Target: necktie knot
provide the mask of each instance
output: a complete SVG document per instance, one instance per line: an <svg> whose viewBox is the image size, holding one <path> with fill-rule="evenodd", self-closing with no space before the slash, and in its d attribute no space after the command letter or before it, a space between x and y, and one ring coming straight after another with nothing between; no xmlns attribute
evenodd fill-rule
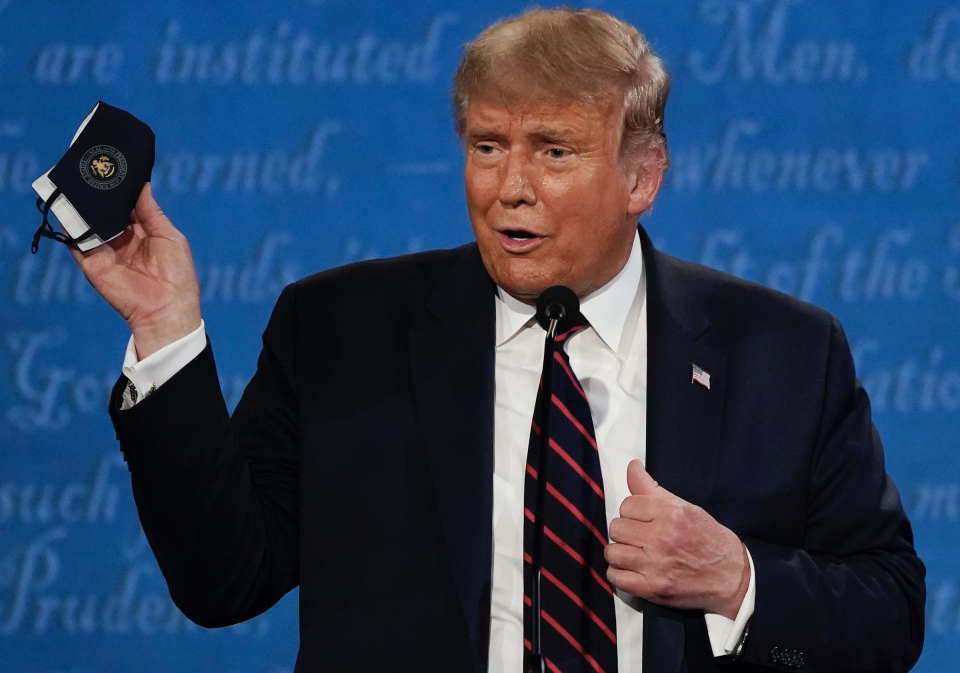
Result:
<svg viewBox="0 0 960 673"><path fill-rule="evenodd" d="M558 350L563 350L559 346L569 339L573 336L589 327L589 323L583 315L582 313L579 313L575 322L565 328L564 332L556 334L555 341L558 345Z"/></svg>

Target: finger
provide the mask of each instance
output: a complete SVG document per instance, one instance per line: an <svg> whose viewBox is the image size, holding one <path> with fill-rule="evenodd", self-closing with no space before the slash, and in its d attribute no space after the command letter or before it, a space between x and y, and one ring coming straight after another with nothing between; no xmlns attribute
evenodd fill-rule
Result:
<svg viewBox="0 0 960 673"><path fill-rule="evenodd" d="M631 565L633 551L629 544L611 542L604 549L604 556L607 563L612 567L629 569Z"/></svg>
<svg viewBox="0 0 960 673"><path fill-rule="evenodd" d="M144 185L134 209L135 220L142 226L144 232L150 236L163 236L168 235L176 231L169 219L165 216L152 194L152 188L149 182Z"/></svg>
<svg viewBox="0 0 960 673"><path fill-rule="evenodd" d="M604 549L604 557L608 564L614 567L640 572L645 570L647 564L647 555L641 548L625 543L621 543L611 542Z"/></svg>
<svg viewBox="0 0 960 673"><path fill-rule="evenodd" d="M647 545L651 538L651 532L648 524L621 517L617 517L612 520L609 526L609 536L612 541L626 545L638 549L644 549Z"/></svg>
<svg viewBox="0 0 960 673"><path fill-rule="evenodd" d="M81 269L81 271L84 267L85 261L85 257L83 253L79 250L71 246L66 246L70 254Z"/></svg>
<svg viewBox="0 0 960 673"><path fill-rule="evenodd" d="M78 247L72 246L67 246L68 251L80 267L85 273L96 268L99 265L103 263L103 259L105 255L111 255L122 241L129 239L129 234L127 230L105 244L100 245L85 251L81 251Z"/></svg>
<svg viewBox="0 0 960 673"><path fill-rule="evenodd" d="M641 460L635 459L629 463L627 471L627 481L630 492L634 495L649 495L658 488L658 484L646 471Z"/></svg>
<svg viewBox="0 0 960 673"><path fill-rule="evenodd" d="M642 573L632 570L617 567L610 565L607 571L607 579L609 583L618 589L638 597L646 599L650 596L650 587L646 577Z"/></svg>
<svg viewBox="0 0 960 673"><path fill-rule="evenodd" d="M658 498L639 495L641 496L628 496L621 504L619 511L620 516L624 518L640 522L648 523L652 522L656 519L662 503Z"/></svg>

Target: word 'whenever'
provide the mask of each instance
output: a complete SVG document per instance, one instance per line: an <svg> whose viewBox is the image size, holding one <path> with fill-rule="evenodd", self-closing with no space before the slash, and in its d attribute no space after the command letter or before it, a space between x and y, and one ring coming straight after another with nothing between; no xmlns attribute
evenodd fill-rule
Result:
<svg viewBox="0 0 960 673"><path fill-rule="evenodd" d="M747 190L757 193L773 191L813 191L823 193L839 191L859 192L870 190L881 192L899 191L908 192L917 186L922 171L931 161L926 151L885 148L866 150L857 148L783 149L760 147L749 149L742 147L743 140L759 135L761 124L748 120L738 120L725 130L719 144L711 143L704 146L683 147L672 153L672 167L665 180L668 187L674 191L725 190Z"/></svg>

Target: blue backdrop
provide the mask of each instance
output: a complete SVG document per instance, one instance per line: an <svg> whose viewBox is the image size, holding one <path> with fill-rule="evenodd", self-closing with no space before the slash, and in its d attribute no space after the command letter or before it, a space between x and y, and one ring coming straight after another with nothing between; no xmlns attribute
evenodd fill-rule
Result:
<svg viewBox="0 0 960 673"><path fill-rule="evenodd" d="M462 192L461 154L449 115L449 84L463 44L493 20L523 10L523 2L289 0L101 3L45 0L0 0L0 638L0 670L11 673L160 672L282 673L291 670L298 644L296 592L253 622L211 632L194 626L175 609L137 523L126 472L104 407L129 335L125 325L92 291L61 245L48 244L31 257L28 243L38 220L29 183L58 160L81 120L99 98L129 110L152 125L157 134L156 197L192 244L202 289L204 318L216 349L225 395L232 407L253 371L262 328L283 285L301 276L350 261L460 244L471 238ZM927 644L917 671L955 671L960 652L960 461L956 447L960 425L960 132L960 4L946 0L685 0L665 2L613 0L596 4L639 26L666 60L676 81L666 118L673 168L646 226L661 249L800 296L837 314L845 326L886 447L889 470L898 483L928 570Z"/></svg>

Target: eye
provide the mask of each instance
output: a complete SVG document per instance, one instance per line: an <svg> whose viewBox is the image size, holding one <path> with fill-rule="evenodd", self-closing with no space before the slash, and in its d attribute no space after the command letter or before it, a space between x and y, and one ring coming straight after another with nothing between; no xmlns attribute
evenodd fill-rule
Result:
<svg viewBox="0 0 960 673"><path fill-rule="evenodd" d="M488 155L494 153L495 149L492 145L486 144L481 144L477 146L477 151L483 154Z"/></svg>
<svg viewBox="0 0 960 673"><path fill-rule="evenodd" d="M569 153L565 150L560 148L550 148L548 151L550 157L554 159L562 159Z"/></svg>

